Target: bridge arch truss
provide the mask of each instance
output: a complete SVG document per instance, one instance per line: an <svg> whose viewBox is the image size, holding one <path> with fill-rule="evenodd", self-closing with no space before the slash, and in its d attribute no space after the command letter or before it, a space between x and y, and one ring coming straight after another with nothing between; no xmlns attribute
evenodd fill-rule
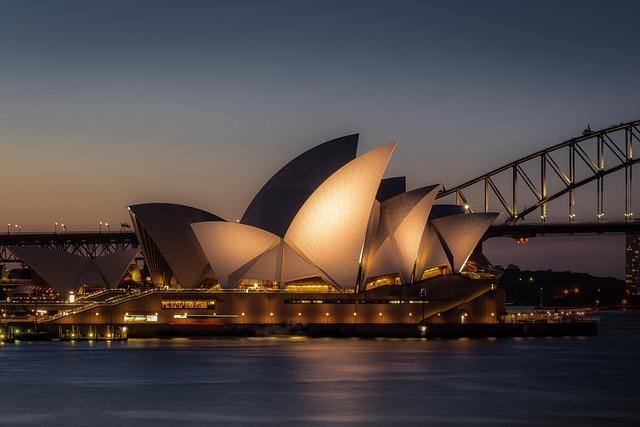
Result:
<svg viewBox="0 0 640 427"><path fill-rule="evenodd" d="M456 204L465 205L472 211L476 208L470 204L468 195L473 192L477 197L479 188L483 202L480 211L488 212L492 210L491 201L497 201L498 209L492 208L506 213L506 223L515 223L532 216L538 210L540 221L545 222L548 214L548 207L551 202L568 194L568 221L575 221L576 189L595 182L596 215L597 221L604 221L605 211L605 177L620 171L624 172L624 218L627 222L633 219L633 166L640 160L633 157L633 146L640 143L640 120L622 123L597 131L585 130L583 134L514 161L455 187L441 191L438 195L437 200L453 195ZM526 198L534 202L526 206L518 201ZM555 188L550 185L554 180ZM535 169L535 175L530 172Z"/></svg>

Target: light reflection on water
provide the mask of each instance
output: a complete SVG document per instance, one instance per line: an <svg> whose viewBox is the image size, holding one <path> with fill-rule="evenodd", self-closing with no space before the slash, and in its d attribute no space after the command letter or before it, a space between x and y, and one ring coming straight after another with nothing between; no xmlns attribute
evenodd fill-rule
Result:
<svg viewBox="0 0 640 427"><path fill-rule="evenodd" d="M112 425L159 426L280 424L353 425L640 425L640 313L609 313L602 316L600 336L585 338L464 339L454 340L388 340L282 338L134 340L124 343L32 343L6 344L0 348L0 425Z"/></svg>

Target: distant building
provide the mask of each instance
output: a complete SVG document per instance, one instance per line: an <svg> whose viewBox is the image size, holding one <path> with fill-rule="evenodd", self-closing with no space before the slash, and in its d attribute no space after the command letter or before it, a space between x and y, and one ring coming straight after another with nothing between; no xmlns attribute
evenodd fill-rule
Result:
<svg viewBox="0 0 640 427"><path fill-rule="evenodd" d="M625 280L628 294L637 296L640 295L640 233L627 233L626 238L626 269Z"/></svg>

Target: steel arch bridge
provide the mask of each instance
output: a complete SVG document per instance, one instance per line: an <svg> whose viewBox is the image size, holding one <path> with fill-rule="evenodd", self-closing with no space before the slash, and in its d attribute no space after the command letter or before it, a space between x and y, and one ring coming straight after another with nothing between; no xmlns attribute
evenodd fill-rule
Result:
<svg viewBox="0 0 640 427"><path fill-rule="evenodd" d="M640 143L640 120L618 124L596 131L586 128L583 134L516 160L450 189L443 189L437 196L437 200L454 195L456 204L463 205L473 212L474 208L470 203L469 194L480 195L484 205L476 211L488 212L492 210L491 201L497 201L498 210L506 213L505 225L519 223L539 210L539 222L546 223L549 203L568 194L567 223L573 223L575 219L576 190L593 182L596 184L596 198L597 211L595 222L604 222L605 213L604 204L605 189L604 185L605 177L620 171L624 171L624 221L629 222L633 220L633 167L640 159L633 157L633 143ZM528 206L518 202L526 198L533 201Z"/></svg>
<svg viewBox="0 0 640 427"><path fill-rule="evenodd" d="M0 234L0 263L16 263L21 261L8 247L13 246L37 246L60 250L90 258L95 258L128 249L139 247L135 232L111 232L105 233L87 232L61 233L30 233Z"/></svg>

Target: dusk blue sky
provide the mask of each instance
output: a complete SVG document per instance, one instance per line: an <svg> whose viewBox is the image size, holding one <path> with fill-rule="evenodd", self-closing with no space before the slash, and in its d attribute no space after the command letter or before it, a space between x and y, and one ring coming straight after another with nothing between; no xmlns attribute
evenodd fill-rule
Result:
<svg viewBox="0 0 640 427"><path fill-rule="evenodd" d="M360 152L392 140L400 142L387 176L405 174L411 187L440 182L449 187L536 150L579 134L589 123L593 129L640 118L639 2L629 1L441 2L311 1L234 2L197 1L0 1L0 152L3 186L0 223L20 223L24 230L50 230L54 221L64 221L74 230L95 229L98 221L127 222L126 204L166 200L200 207L229 219L239 218L257 190L278 168L299 153L326 140L349 133L361 132ZM516 263L524 267L570 269L623 276L624 266L622 237L538 240L522 247L509 240L486 243L487 254L497 264Z"/></svg>

